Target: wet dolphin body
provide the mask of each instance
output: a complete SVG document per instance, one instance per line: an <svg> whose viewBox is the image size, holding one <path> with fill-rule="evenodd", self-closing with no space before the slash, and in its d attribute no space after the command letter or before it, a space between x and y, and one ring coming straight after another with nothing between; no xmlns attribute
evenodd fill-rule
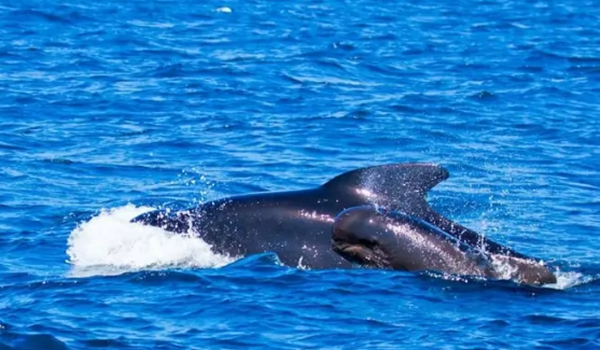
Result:
<svg viewBox="0 0 600 350"><path fill-rule="evenodd" d="M225 198L203 204L180 212L154 211L140 215L131 221L159 227L172 232L196 234L212 246L213 251L232 256L242 256L265 252L275 252L284 264L292 266L300 265L310 268L350 267L352 264L333 251L331 244L332 225L336 216L347 208L374 204L402 212L435 225L445 232L471 246L478 246L487 251L514 257L527 258L523 255L488 239L439 215L426 203L425 196L430 189L440 182L448 178L449 174L444 168L431 164L410 163L406 164L394 164L362 168L344 173L316 188L296 191L259 193Z"/></svg>
<svg viewBox="0 0 600 350"><path fill-rule="evenodd" d="M430 270L453 274L489 277L497 279L508 279L528 284L539 284L556 283L556 278L548 268L538 261L503 254L499 252L491 253L469 245L441 230L437 227L420 219L405 214L371 206L361 206L348 209L336 217L333 226L332 244L333 250L350 261L365 266L411 271Z"/></svg>

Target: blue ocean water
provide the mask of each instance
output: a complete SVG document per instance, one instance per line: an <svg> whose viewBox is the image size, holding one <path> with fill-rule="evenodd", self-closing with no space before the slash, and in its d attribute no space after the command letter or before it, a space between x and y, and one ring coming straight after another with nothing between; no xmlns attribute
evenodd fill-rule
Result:
<svg viewBox="0 0 600 350"><path fill-rule="evenodd" d="M600 347L600 193L600 2L570 0L521 2L505 0L445 1L247 1L92 1L0 0L0 299L0 349L476 349L590 349ZM339 173L359 167L393 162L435 162L447 168L452 176L433 190L427 199L439 212L518 251L547 260L559 269L559 283L545 288L524 287L508 281L480 281L429 274L357 269L316 271L284 266L270 253L238 260L212 254L205 242L127 223L131 218L152 208L189 206L224 196L267 190L314 188Z"/></svg>

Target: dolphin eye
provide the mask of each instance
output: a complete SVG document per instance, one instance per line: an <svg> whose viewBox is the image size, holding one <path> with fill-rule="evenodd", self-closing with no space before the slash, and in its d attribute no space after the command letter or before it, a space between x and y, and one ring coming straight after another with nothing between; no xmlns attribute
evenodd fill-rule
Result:
<svg viewBox="0 0 600 350"><path fill-rule="evenodd" d="M371 249L375 248L378 244L379 243L375 240L373 240L361 238L358 241L359 244L367 248Z"/></svg>

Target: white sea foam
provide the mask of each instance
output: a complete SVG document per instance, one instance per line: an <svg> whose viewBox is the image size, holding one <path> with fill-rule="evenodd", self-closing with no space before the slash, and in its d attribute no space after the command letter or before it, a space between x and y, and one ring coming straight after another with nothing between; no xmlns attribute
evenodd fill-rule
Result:
<svg viewBox="0 0 600 350"><path fill-rule="evenodd" d="M578 272L570 271L552 270L552 271L556 278L556 283L550 284L545 284L541 287L553 289L563 290L582 284L588 283L598 278L592 276L583 274ZM507 259L497 257L492 260L496 271L500 273L500 279L504 279L509 280L518 275L518 270L517 266L512 266L509 264Z"/></svg>
<svg viewBox="0 0 600 350"><path fill-rule="evenodd" d="M190 267L203 268L222 267L236 259L213 253L208 244L199 238L188 235L174 234L158 228L129 222L133 218L154 208L146 207L137 207L132 204L121 207L107 210L103 210L100 214L81 224L72 231L68 241L67 253L70 258L66 261L73 265L72 274L78 276L117 274L145 269L157 269L169 267Z"/></svg>
<svg viewBox="0 0 600 350"><path fill-rule="evenodd" d="M590 275L586 275L582 273L571 271L567 272L561 271L554 272L557 279L557 283L544 285L545 288L557 289L562 290L574 287L574 286L589 283L599 278Z"/></svg>

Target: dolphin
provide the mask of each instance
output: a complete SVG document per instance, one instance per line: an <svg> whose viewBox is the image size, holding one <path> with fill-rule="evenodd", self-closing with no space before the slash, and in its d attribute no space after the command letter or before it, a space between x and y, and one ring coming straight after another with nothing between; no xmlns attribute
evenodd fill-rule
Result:
<svg viewBox="0 0 600 350"><path fill-rule="evenodd" d="M133 222L159 227L171 232L197 235L209 244L216 253L237 257L266 252L275 252L283 264L291 266L302 266L308 268L349 268L353 264L335 252L331 244L331 234L335 218L346 209L366 205L375 205L401 212L429 223L469 246L504 256L525 259L530 258L480 235L473 231L440 215L431 208L425 198L429 190L450 176L448 171L441 166L424 163L399 163L361 168L340 174L320 186L308 189L282 192L263 192L224 198L208 202L195 207L179 211L159 210L148 212L134 218Z"/></svg>
<svg viewBox="0 0 600 350"><path fill-rule="evenodd" d="M452 274L486 277L497 279L509 279L521 283L535 285L556 283L556 276L544 265L537 260L508 255L498 252L489 252L467 244L430 223L409 215L371 206L360 206L346 210L338 215L333 223L332 240L332 249L351 262L367 267L388 268L399 270L412 271L430 270Z"/></svg>

